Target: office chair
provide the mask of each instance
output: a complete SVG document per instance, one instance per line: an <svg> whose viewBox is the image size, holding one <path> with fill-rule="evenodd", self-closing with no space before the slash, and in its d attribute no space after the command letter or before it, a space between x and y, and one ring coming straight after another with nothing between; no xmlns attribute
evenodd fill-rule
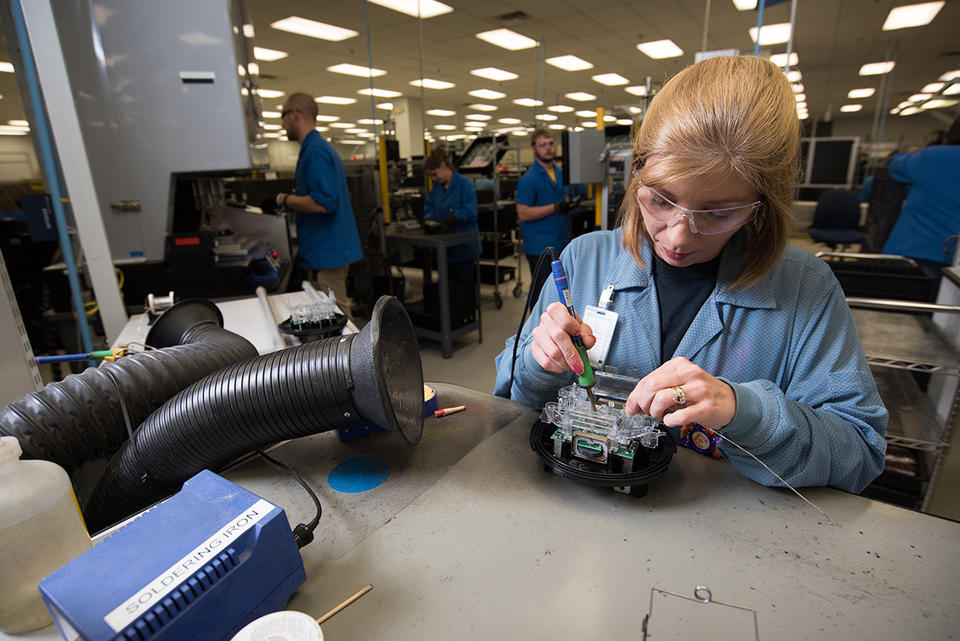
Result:
<svg viewBox="0 0 960 641"><path fill-rule="evenodd" d="M842 252L843 246L862 242L863 234L859 229L860 211L858 194L852 190L836 189L828 189L820 197L814 212L812 225L809 231L810 237L816 242L824 243L833 250L839 248Z"/></svg>

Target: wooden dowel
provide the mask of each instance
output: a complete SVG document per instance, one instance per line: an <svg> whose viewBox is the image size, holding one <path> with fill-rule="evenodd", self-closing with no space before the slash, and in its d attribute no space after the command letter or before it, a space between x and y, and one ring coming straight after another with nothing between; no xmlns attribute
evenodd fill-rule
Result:
<svg viewBox="0 0 960 641"><path fill-rule="evenodd" d="M369 584L355 594L316 620L317 624L322 624L322 623L336 614L372 589L372 584Z"/></svg>

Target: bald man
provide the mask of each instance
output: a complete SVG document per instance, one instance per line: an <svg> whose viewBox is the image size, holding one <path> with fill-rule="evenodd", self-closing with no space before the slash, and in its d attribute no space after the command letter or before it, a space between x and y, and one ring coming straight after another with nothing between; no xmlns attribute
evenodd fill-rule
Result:
<svg viewBox="0 0 960 641"><path fill-rule="evenodd" d="M298 266L307 273L312 284L320 291L333 290L339 305L346 315L350 316L350 306L346 290L346 277L351 263L361 260L363 256L342 162L330 144L316 130L317 104L309 94L295 92L283 102L282 123L289 137L301 143L295 174L295 194L281 193L276 196L277 205L295 211L298 239Z"/></svg>

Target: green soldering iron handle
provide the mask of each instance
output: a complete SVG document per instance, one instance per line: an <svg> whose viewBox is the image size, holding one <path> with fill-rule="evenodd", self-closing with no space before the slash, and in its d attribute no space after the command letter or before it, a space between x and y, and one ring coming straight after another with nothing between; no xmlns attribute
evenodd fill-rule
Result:
<svg viewBox="0 0 960 641"><path fill-rule="evenodd" d="M582 387L592 387L595 383L595 376L585 347L581 341L576 341L576 347L582 361L584 370L582 374L578 376L578 384Z"/></svg>

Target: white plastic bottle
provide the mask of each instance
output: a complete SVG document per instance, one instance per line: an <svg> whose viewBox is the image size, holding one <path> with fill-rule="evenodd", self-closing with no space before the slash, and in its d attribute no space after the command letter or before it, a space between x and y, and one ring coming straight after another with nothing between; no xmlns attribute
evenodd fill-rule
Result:
<svg viewBox="0 0 960 641"><path fill-rule="evenodd" d="M39 460L19 461L22 451L16 437L0 437L0 631L7 633L21 633L51 625L52 621L42 600L38 585L42 579L91 547L91 542L84 526L68 475L62 468L52 462Z"/></svg>

